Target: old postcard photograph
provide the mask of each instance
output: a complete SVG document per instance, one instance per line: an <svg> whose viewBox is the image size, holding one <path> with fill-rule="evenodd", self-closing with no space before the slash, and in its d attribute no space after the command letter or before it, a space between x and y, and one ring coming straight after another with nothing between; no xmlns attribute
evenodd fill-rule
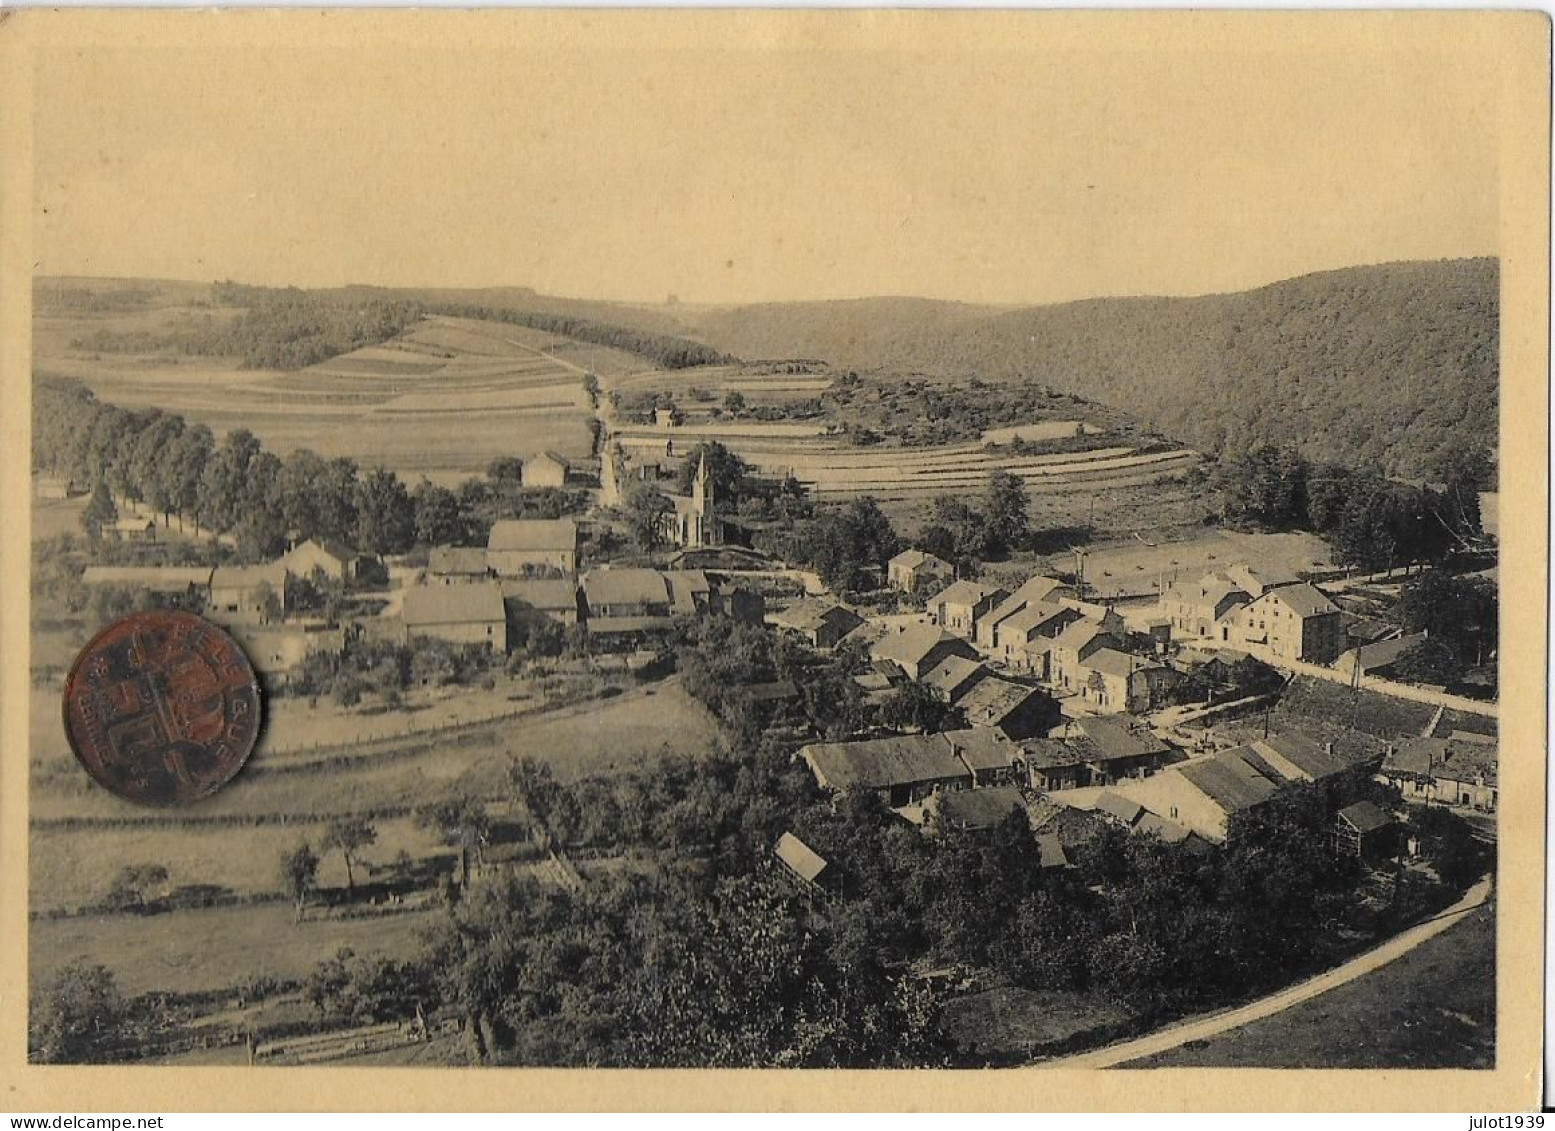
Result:
<svg viewBox="0 0 1555 1131"><path fill-rule="evenodd" d="M215 1106L487 1106L533 1069L677 1069L613 1100L580 1074L545 1077L550 1106L1149 1106L1438 1106L1536 1104L1543 865L1548 22L1504 13L195 13L14 16L0 31L9 59L5 215L25 231L6 248L5 891L8 1052L36 1098L59 1065L142 1097L176 1077ZM732 1086L722 1069L773 1069Z"/></svg>

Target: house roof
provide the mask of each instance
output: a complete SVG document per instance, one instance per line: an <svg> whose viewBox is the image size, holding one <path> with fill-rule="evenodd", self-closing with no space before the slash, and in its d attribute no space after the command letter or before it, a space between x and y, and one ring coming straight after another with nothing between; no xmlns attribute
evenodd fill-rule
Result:
<svg viewBox="0 0 1555 1131"><path fill-rule="evenodd" d="M968 722L975 726L990 727L999 725L1041 693L1038 689L991 676L976 683L963 694L957 704L963 712Z"/></svg>
<svg viewBox="0 0 1555 1131"><path fill-rule="evenodd" d="M654 570L641 568L592 569L583 576L582 584L589 606L635 605L667 605L670 599L665 576Z"/></svg>
<svg viewBox="0 0 1555 1131"><path fill-rule="evenodd" d="M699 570L683 570L679 571L664 571L662 575L668 588L674 612L691 615L697 613L697 598L710 596L714 588L704 572Z"/></svg>
<svg viewBox="0 0 1555 1131"><path fill-rule="evenodd" d="M488 570L487 549L479 547L438 546L431 549L428 560L428 568L431 573L441 575L484 575Z"/></svg>
<svg viewBox="0 0 1555 1131"><path fill-rule="evenodd" d="M807 745L798 752L812 767L823 785L840 790L859 788L881 788L947 779L971 780L968 770L952 752L949 742L941 735L903 735L884 739Z"/></svg>
<svg viewBox="0 0 1555 1131"><path fill-rule="evenodd" d="M1133 672L1149 668L1159 668L1163 666L1152 661L1141 659L1113 648L1103 648L1092 654L1084 663L1085 667L1111 676L1127 679Z"/></svg>
<svg viewBox="0 0 1555 1131"><path fill-rule="evenodd" d="M476 583L469 584L416 586L405 591L402 618L406 625L459 624L503 622L505 618L502 590L496 583Z"/></svg>
<svg viewBox="0 0 1555 1131"><path fill-rule="evenodd" d="M933 625L913 625L899 632L888 634L875 644L872 654L878 659L890 660L902 665L921 663L937 647L946 643L957 645L968 653L972 650L964 641Z"/></svg>
<svg viewBox="0 0 1555 1131"><path fill-rule="evenodd" d="M1097 810L1115 818L1125 824L1132 826L1144 812L1143 807L1137 802L1113 791L1104 789L1096 797L1094 807Z"/></svg>
<svg viewBox="0 0 1555 1131"><path fill-rule="evenodd" d="M907 549L890 559L889 565L912 569L917 568L929 563L936 564L947 569L951 568L949 563L936 556L917 549Z"/></svg>
<svg viewBox="0 0 1555 1131"><path fill-rule="evenodd" d="M797 685L791 680L779 680L745 685L743 689L745 693L752 702L779 702L797 698L800 693Z"/></svg>
<svg viewBox="0 0 1555 1131"><path fill-rule="evenodd" d="M1405 653L1428 638L1427 633L1422 632L1364 645L1355 650L1363 671L1386 667L1394 663Z"/></svg>
<svg viewBox="0 0 1555 1131"><path fill-rule="evenodd" d="M1400 741L1384 760L1382 770L1384 774L1401 775L1465 782L1477 782L1482 776L1487 784L1496 785L1498 780L1498 745L1472 740L1466 741L1454 738L1408 738Z"/></svg>
<svg viewBox="0 0 1555 1131"><path fill-rule="evenodd" d="M1239 812L1267 801L1278 792L1281 777L1265 760L1249 747L1238 747L1201 759L1187 762L1170 771L1178 773L1227 813Z"/></svg>
<svg viewBox="0 0 1555 1131"><path fill-rule="evenodd" d="M951 791L938 794L932 799L932 807L942 821L958 826L976 829L993 828L1013 813L1024 812L1024 800L1019 790L1011 785L967 790Z"/></svg>
<svg viewBox="0 0 1555 1131"><path fill-rule="evenodd" d="M210 588L248 588L264 583L270 585L278 594L285 583L287 572L284 564L279 561L262 565L238 566L219 566L210 572Z"/></svg>
<svg viewBox="0 0 1555 1131"><path fill-rule="evenodd" d="M577 607L577 590L572 582L558 579L504 579L498 583L503 599L543 611L575 611Z"/></svg>
<svg viewBox="0 0 1555 1131"><path fill-rule="evenodd" d="M997 730L989 728L975 727L945 732L943 736L951 745L953 751L972 771L1007 769L1024 760L1024 752L1020 746Z"/></svg>
<svg viewBox="0 0 1555 1131"><path fill-rule="evenodd" d="M1059 605L1045 602L1036 602L1029 604L997 621L999 629L1023 633L1039 628L1056 617L1070 611ZM998 618L997 609L990 617Z"/></svg>
<svg viewBox="0 0 1555 1131"><path fill-rule="evenodd" d="M935 604L951 604L971 607L990 599L997 599L1004 592L1000 587L977 581L963 579L952 584L934 598Z"/></svg>
<svg viewBox="0 0 1555 1131"><path fill-rule="evenodd" d="M1339 818L1360 833L1372 832L1389 826L1394 823L1392 817L1385 813L1372 802L1363 800L1341 809L1338 814Z"/></svg>
<svg viewBox="0 0 1555 1131"><path fill-rule="evenodd" d="M1303 618L1339 612L1338 606L1323 593L1309 583L1303 582L1271 590L1259 599L1281 603Z"/></svg>
<svg viewBox="0 0 1555 1131"><path fill-rule="evenodd" d="M992 623L999 624L1034 605L1051 603L1049 598L1055 589L1068 588L1061 582L1052 578L1037 576L1029 579L1011 593L990 612L989 619Z"/></svg>
<svg viewBox="0 0 1555 1131"><path fill-rule="evenodd" d="M1322 744L1303 735L1288 732L1273 735L1252 743L1252 748L1267 758L1270 751L1282 757L1312 780L1320 780L1343 772L1351 768L1351 761L1336 752L1332 752Z"/></svg>
<svg viewBox="0 0 1555 1131"><path fill-rule="evenodd" d="M500 520L492 525L487 548L494 551L576 551L579 528L573 519L544 520L526 519L522 520Z"/></svg>
<svg viewBox="0 0 1555 1131"><path fill-rule="evenodd" d="M1097 621L1087 618L1074 622L1066 627L1054 641L1055 646L1079 651L1099 636L1113 637L1112 633Z"/></svg>
<svg viewBox="0 0 1555 1131"><path fill-rule="evenodd" d="M1250 597L1240 586L1218 574L1211 574L1194 582L1177 582L1167 588L1164 598L1185 604L1202 606L1214 609L1227 597L1235 593Z"/></svg>
<svg viewBox="0 0 1555 1131"><path fill-rule="evenodd" d="M980 662L963 656L953 655L946 657L920 677L920 682L950 697L969 680L976 678L978 673L989 674Z"/></svg>
<svg viewBox="0 0 1555 1131"><path fill-rule="evenodd" d="M769 619L777 626L798 631L814 632L825 626L847 624L847 632L863 623L863 618L853 611L838 603L817 598L804 598L794 602L786 608L770 614Z"/></svg>
<svg viewBox="0 0 1555 1131"><path fill-rule="evenodd" d="M1046 739L1030 739L1021 743L1028 766L1034 769L1052 769L1083 765L1086 759L1082 751L1072 744Z"/></svg>
<svg viewBox="0 0 1555 1131"><path fill-rule="evenodd" d="M1129 724L1112 717L1095 716L1078 719L1075 724L1081 733L1076 745L1089 755L1088 760L1102 761L1166 753L1171 748L1146 727Z"/></svg>
<svg viewBox="0 0 1555 1131"><path fill-rule="evenodd" d="M795 835L785 831L779 838L774 848L774 855L801 878L810 883L815 883L828 865L826 861Z"/></svg>
<svg viewBox="0 0 1555 1131"><path fill-rule="evenodd" d="M1058 832L1044 832L1037 834L1035 839L1038 847L1040 867L1044 869L1069 867L1070 861Z"/></svg>
<svg viewBox="0 0 1555 1131"><path fill-rule="evenodd" d="M1193 833L1188 827L1153 813L1146 811L1134 827L1134 831L1139 834L1156 833L1166 844L1175 844L1187 839Z"/></svg>
<svg viewBox="0 0 1555 1131"><path fill-rule="evenodd" d="M1266 592L1271 589L1298 583L1301 579L1287 570L1266 566L1252 566L1244 562L1237 562L1226 567L1224 573L1227 578L1240 586L1240 582L1245 579L1258 587L1261 591Z"/></svg>
<svg viewBox="0 0 1555 1131"><path fill-rule="evenodd" d="M570 468L569 461L564 457L551 450L544 450L525 463L533 463L547 461L564 469Z"/></svg>

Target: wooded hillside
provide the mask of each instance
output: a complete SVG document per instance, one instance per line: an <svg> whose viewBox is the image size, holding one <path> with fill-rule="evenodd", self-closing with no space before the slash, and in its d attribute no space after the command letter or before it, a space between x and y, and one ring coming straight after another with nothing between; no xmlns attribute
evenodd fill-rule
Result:
<svg viewBox="0 0 1555 1131"><path fill-rule="evenodd" d="M814 356L841 366L977 375L986 380L1034 381L1122 408L1212 454L1269 443L1298 445L1309 459L1370 467L1390 476L1421 477L1452 440L1495 448L1498 398L1498 263L1491 258L1357 267L1305 276L1246 292L1190 298L1112 298L1013 310L899 299L750 306L705 313L698 321L697 336L722 350L745 357Z"/></svg>

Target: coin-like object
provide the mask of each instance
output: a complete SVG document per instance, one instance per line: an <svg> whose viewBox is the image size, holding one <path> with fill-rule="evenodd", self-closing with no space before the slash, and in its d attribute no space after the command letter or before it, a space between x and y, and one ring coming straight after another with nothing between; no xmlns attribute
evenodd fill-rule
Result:
<svg viewBox="0 0 1555 1131"><path fill-rule="evenodd" d="M237 774L255 745L260 727L260 695L255 671L236 642L222 629L191 613L156 609L124 617L98 634L81 652L64 683L64 721L67 737L80 763L97 783L128 801L155 806L184 805L210 795Z"/></svg>

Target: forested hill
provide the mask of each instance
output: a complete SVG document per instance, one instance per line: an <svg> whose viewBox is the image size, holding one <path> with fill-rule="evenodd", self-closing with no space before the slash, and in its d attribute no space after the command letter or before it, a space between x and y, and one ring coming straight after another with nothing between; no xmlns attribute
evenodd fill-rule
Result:
<svg viewBox="0 0 1555 1131"><path fill-rule="evenodd" d="M1498 263L1493 258L1365 266L1309 275L1240 293L1189 298L1112 298L1010 310L900 299L751 306L706 312L698 319L694 335L717 348L743 357L816 356L845 367L898 369L1039 382L1138 414L1163 431L1214 453L1261 443L1298 444L1307 456L1410 478L1428 476L1436 455L1451 441L1496 447L1498 396Z"/></svg>

